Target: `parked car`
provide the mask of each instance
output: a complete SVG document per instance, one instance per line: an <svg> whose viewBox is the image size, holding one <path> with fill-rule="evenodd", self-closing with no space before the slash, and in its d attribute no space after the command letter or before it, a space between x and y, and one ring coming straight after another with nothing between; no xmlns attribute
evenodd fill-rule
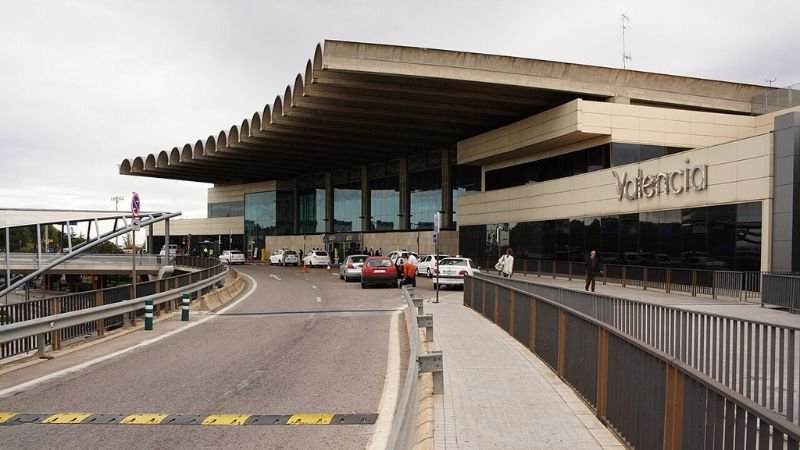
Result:
<svg viewBox="0 0 800 450"><path fill-rule="evenodd" d="M445 258L439 261L438 278L434 278L434 289L437 288L437 279L440 286L459 286L463 287L464 283L464 277L467 275L473 275L478 268L476 264L471 259L462 257L451 257ZM435 270L433 275L436 275Z"/></svg>
<svg viewBox="0 0 800 450"><path fill-rule="evenodd" d="M382 256L370 257L365 260L362 270L361 277L361 284L362 290L372 284L387 285L391 287L398 287L397 270L393 262L389 257Z"/></svg>
<svg viewBox="0 0 800 450"><path fill-rule="evenodd" d="M310 251L303 259L304 264L307 266L312 267L316 266L321 267L325 267L331 264L330 257L326 251L318 251Z"/></svg>
<svg viewBox="0 0 800 450"><path fill-rule="evenodd" d="M402 265L409 259L411 255L417 256L415 252L404 250L398 250L391 252L388 256L392 261L395 266L398 278L402 278ZM417 262L420 260L417 258Z"/></svg>
<svg viewBox="0 0 800 450"><path fill-rule="evenodd" d="M170 244L169 247L170 256L175 256L177 253L177 245L175 244ZM162 248L159 254L159 256L166 256L166 246L162 246Z"/></svg>
<svg viewBox="0 0 800 450"><path fill-rule="evenodd" d="M219 260L224 263L229 265L238 264L245 264L245 255L241 251L237 250L224 250L220 256L219 255Z"/></svg>
<svg viewBox="0 0 800 450"><path fill-rule="evenodd" d="M370 256L366 255L349 255L339 267L339 278L345 280L346 283L352 279L361 279L363 265L365 261Z"/></svg>
<svg viewBox="0 0 800 450"><path fill-rule="evenodd" d="M282 249L280 250L276 250L269 258L269 264L272 265L283 265L283 266L291 264L297 266L300 262L299 257L295 251L291 250L286 250Z"/></svg>
<svg viewBox="0 0 800 450"><path fill-rule="evenodd" d="M418 266L418 273L428 277L428 278L432 278L436 267L437 261L450 257L449 255L428 255L421 257Z"/></svg>

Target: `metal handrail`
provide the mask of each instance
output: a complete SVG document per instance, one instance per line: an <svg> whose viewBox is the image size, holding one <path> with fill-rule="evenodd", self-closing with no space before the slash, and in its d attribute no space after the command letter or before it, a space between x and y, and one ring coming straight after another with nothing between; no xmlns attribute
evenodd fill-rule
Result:
<svg viewBox="0 0 800 450"><path fill-rule="evenodd" d="M215 284L225 277L230 269L226 267L224 271L208 279L196 282L186 286L161 293L101 306L43 317L39 318L0 326L0 343L8 342L18 339L47 333L65 328L111 317L118 315L135 311L144 308L145 299L152 299L155 304L160 304L181 296L183 293L197 291Z"/></svg>
<svg viewBox="0 0 800 450"><path fill-rule="evenodd" d="M409 356L406 376L398 404L397 409L387 444L387 449L406 449L413 447L413 434L415 430L417 407L416 397L418 388L417 361L420 345L419 331L417 327L417 310L408 291L407 286L403 286L402 290L408 309L406 316L407 327L410 331L412 341Z"/></svg>

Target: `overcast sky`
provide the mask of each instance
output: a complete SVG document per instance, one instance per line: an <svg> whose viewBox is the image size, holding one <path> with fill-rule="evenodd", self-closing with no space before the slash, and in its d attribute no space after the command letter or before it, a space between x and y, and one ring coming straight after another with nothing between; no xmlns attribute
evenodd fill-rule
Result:
<svg viewBox="0 0 800 450"><path fill-rule="evenodd" d="M210 185L118 175L118 164L123 160L206 139L264 109L303 70L318 41L336 39L468 51L616 67L621 67L622 46L620 16L624 12L630 17L628 40L632 69L758 84L775 77L779 87L800 82L800 58L796 57L800 34L800 1L620 1L494 1L329 1L72 1L0 0L0 207L115 209L111 196L125 195L119 209L128 209L131 190L139 192L145 210L183 211L185 217L205 217L207 190Z"/></svg>

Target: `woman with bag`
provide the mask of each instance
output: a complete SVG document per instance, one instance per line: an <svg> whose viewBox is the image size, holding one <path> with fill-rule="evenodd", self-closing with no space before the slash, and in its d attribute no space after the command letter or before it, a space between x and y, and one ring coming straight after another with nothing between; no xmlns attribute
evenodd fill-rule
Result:
<svg viewBox="0 0 800 450"><path fill-rule="evenodd" d="M514 260L512 248L508 248L506 252L500 259L495 266L495 268L499 273L497 274L505 278L510 278L513 273L513 266Z"/></svg>

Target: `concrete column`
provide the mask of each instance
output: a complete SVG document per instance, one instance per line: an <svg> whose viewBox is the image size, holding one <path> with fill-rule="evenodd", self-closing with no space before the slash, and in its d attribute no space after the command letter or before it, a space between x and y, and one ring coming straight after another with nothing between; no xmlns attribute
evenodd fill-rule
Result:
<svg viewBox="0 0 800 450"><path fill-rule="evenodd" d="M361 168L362 203L361 220L361 231L364 232L370 231L371 218L371 199L369 187L369 181L367 167L365 166Z"/></svg>
<svg viewBox="0 0 800 450"><path fill-rule="evenodd" d="M800 268L800 112L793 112L776 117L774 123L773 145L774 151L773 171L774 177L774 197L772 219L772 271L788 271L797 272ZM767 241L761 245L769 245Z"/></svg>
<svg viewBox="0 0 800 450"><path fill-rule="evenodd" d="M293 185L294 187L293 192L292 211L293 217L292 234L299 234L299 199L298 180L295 178L293 181Z"/></svg>
<svg viewBox="0 0 800 450"><path fill-rule="evenodd" d="M148 226L147 244L147 248L150 254L155 254L159 253L153 248L154 243L153 242L154 228L153 224L152 224Z"/></svg>
<svg viewBox="0 0 800 450"><path fill-rule="evenodd" d="M325 200L326 204L325 211L325 233L333 233L334 211L334 204L333 191L332 176L330 172L325 174L325 186L326 196Z"/></svg>
<svg viewBox="0 0 800 450"><path fill-rule="evenodd" d="M169 248L170 238L169 219L165 219L165 257L162 261L162 265L169 265L171 258ZM136 244L134 241L133 244L134 254L135 252Z"/></svg>
<svg viewBox="0 0 800 450"><path fill-rule="evenodd" d="M408 160L404 158L400 160L399 183L400 198L399 213L399 230L408 230L411 228L410 207L410 193L408 179Z"/></svg>
<svg viewBox="0 0 800 450"><path fill-rule="evenodd" d="M452 227L453 200L451 179L452 173L449 161L450 150L447 149L442 150L441 185L442 193L440 210L444 212L442 219L441 228L447 228Z"/></svg>

